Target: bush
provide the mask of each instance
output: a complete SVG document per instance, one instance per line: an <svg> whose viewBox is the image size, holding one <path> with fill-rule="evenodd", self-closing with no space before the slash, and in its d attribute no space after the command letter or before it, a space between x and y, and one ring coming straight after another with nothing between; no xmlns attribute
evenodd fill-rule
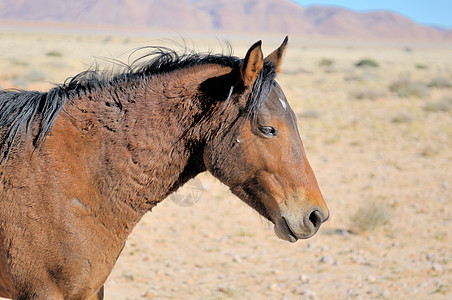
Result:
<svg viewBox="0 0 452 300"><path fill-rule="evenodd" d="M368 69L364 69L362 72L356 73L357 72L353 73L353 72L346 75L345 74L344 80L347 81L373 81L377 80L377 77L375 73Z"/></svg>
<svg viewBox="0 0 452 300"><path fill-rule="evenodd" d="M63 56L61 52L55 51L48 51L46 54L46 56L53 57L61 57Z"/></svg>
<svg viewBox="0 0 452 300"><path fill-rule="evenodd" d="M37 82L44 81L48 78L48 74L46 72L39 69L33 69L29 71L24 75L20 77L15 79L13 82L15 86L24 88L28 86L31 82Z"/></svg>
<svg viewBox="0 0 452 300"><path fill-rule="evenodd" d="M422 70L426 70L430 68L426 65L422 64L416 64L415 66L416 68Z"/></svg>
<svg viewBox="0 0 452 300"><path fill-rule="evenodd" d="M25 79L32 82L43 81L47 79L48 78L48 74L46 72L39 69L32 69L24 75L24 79Z"/></svg>
<svg viewBox="0 0 452 300"><path fill-rule="evenodd" d="M106 36L102 41L102 43L108 43L112 41L113 37L111 36Z"/></svg>
<svg viewBox="0 0 452 300"><path fill-rule="evenodd" d="M428 103L422 108L426 111L431 112L440 112L438 111L447 112L452 111L452 98L447 98L434 102Z"/></svg>
<svg viewBox="0 0 452 300"><path fill-rule="evenodd" d="M444 77L435 77L428 85L428 87L441 88L451 88L452 86L452 80L448 78Z"/></svg>
<svg viewBox="0 0 452 300"><path fill-rule="evenodd" d="M303 118L305 118L316 119L320 117L320 112L318 110L312 109L308 109L302 112L303 113L298 114L298 117Z"/></svg>
<svg viewBox="0 0 452 300"><path fill-rule="evenodd" d="M29 65L29 63L25 61L18 58L14 58L16 57L8 59L13 66L22 67L24 67Z"/></svg>
<svg viewBox="0 0 452 300"><path fill-rule="evenodd" d="M389 90L394 93L403 98L415 97L422 98L428 96L428 89L426 85L422 83L416 82L406 79L401 79L403 80L398 80L394 82L389 86Z"/></svg>
<svg viewBox="0 0 452 300"><path fill-rule="evenodd" d="M334 60L333 60L329 58L323 58L319 61L318 66L321 67L332 67L330 66L334 65Z"/></svg>
<svg viewBox="0 0 452 300"><path fill-rule="evenodd" d="M385 97L386 95L387 94L383 91L369 88L363 89L365 88L351 92L350 94L354 99L361 100L365 99L372 100Z"/></svg>
<svg viewBox="0 0 452 300"><path fill-rule="evenodd" d="M412 121L413 120L413 116L410 113L406 112L400 112L394 116L391 120L391 122L396 123L408 123Z"/></svg>
<svg viewBox="0 0 452 300"><path fill-rule="evenodd" d="M356 233L367 232L376 229L376 228L385 224L389 221L390 217L388 210L385 206L380 203L374 202L369 204L365 204L351 217L352 227L350 230L351 232Z"/></svg>
<svg viewBox="0 0 452 300"><path fill-rule="evenodd" d="M375 60L371 59L363 59L359 61L354 65L357 67L371 67L375 68L379 67L379 65Z"/></svg>

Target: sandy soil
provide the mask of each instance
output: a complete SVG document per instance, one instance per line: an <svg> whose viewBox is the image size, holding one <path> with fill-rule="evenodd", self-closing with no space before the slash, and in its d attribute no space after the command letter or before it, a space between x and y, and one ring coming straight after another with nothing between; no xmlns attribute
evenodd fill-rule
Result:
<svg viewBox="0 0 452 300"><path fill-rule="evenodd" d="M179 197L167 199L146 215L132 233L116 266L106 284L106 299L452 299L452 87L452 64L449 48L422 46L361 45L354 43L313 43L297 40L291 42L279 81L299 119L300 132L309 158L331 212L332 216L315 237L292 244L277 239L270 224L232 195L226 188L208 174L201 174L195 183L178 192ZM161 39L107 35L49 34L0 32L0 88L14 87L44 90L83 70L93 62L93 57L111 57L126 61L130 50L137 47L165 43ZM235 55L243 56L248 46L261 37L231 40ZM405 99L389 90L389 86L402 79L413 85ZM195 41L200 49L220 48L216 39ZM354 64L364 58L370 58L380 65L376 68L358 68ZM279 40L263 38L266 54L276 46ZM181 196L196 202L190 203L177 204Z"/></svg>

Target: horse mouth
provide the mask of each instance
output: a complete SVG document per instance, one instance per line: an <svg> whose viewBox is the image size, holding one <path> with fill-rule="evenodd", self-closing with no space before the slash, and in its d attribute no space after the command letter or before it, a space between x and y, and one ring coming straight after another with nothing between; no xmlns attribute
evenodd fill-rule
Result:
<svg viewBox="0 0 452 300"><path fill-rule="evenodd" d="M284 221L285 226L287 227L288 233L288 234L296 240L298 240L298 239L295 234L291 229L288 223L287 224L287 220L283 217L282 218Z"/></svg>
<svg viewBox="0 0 452 300"><path fill-rule="evenodd" d="M282 217L277 221L275 223L275 228L274 226L275 233L279 238L288 241L292 243L296 242L298 239L294 232L291 229L287 221L284 217Z"/></svg>

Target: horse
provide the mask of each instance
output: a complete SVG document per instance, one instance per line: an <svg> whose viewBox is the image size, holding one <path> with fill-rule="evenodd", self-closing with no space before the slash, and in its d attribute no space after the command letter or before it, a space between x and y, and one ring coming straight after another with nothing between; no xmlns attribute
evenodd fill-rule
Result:
<svg viewBox="0 0 452 300"><path fill-rule="evenodd" d="M175 51L169 48L154 47L150 54L116 72L108 72L91 68L46 92L6 90L0 92L0 156L0 296L15 299L103 299L105 282L124 246L127 238L142 216L197 174L207 171L226 185L238 197L274 224L275 232L279 238L292 242L313 236L330 215L305 153L298 131L296 117L276 79L288 41L287 36L279 47L264 59L261 40L251 46L243 59L232 55Z"/></svg>

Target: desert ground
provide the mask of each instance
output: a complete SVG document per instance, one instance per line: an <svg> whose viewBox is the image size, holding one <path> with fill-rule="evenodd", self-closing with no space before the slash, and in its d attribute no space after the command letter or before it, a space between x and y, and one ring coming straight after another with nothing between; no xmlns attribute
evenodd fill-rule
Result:
<svg viewBox="0 0 452 300"><path fill-rule="evenodd" d="M227 188L207 173L202 174L172 197L163 201L142 219L131 235L106 285L106 299L452 299L452 59L450 46L343 42L339 41L323 42L292 38L278 80L298 118L300 133L309 159L332 216L313 238L291 244L276 238L271 224L229 192ZM129 36L125 34L47 33L0 30L0 88L14 88L46 90L96 63L102 68L110 65L108 60L113 58L127 63L132 50L143 46L172 45L165 37ZM261 38L265 55L275 49L284 37L234 37L229 40L235 55L243 57L248 47ZM187 45L200 51L222 52L221 44L214 36L186 38Z"/></svg>

